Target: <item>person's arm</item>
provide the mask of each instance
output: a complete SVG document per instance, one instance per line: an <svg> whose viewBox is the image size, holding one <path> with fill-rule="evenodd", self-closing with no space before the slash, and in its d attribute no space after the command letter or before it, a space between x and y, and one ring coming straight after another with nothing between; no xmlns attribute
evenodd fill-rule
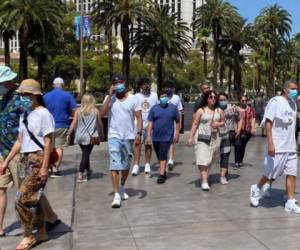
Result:
<svg viewBox="0 0 300 250"><path fill-rule="evenodd" d="M98 109L97 111L97 126L99 137L102 139L104 139L104 132L101 113Z"/></svg>
<svg viewBox="0 0 300 250"><path fill-rule="evenodd" d="M236 131L236 137L239 137L241 133L244 123L244 119L242 118L238 120L237 121L237 127L235 133Z"/></svg>
<svg viewBox="0 0 300 250"><path fill-rule="evenodd" d="M44 136L44 145L43 160L39 173L39 177L40 177L42 182L46 182L48 177L48 171L50 156L52 149L52 141L53 135L52 133L50 134L46 134L48 135Z"/></svg>
<svg viewBox="0 0 300 250"><path fill-rule="evenodd" d="M212 124L212 128L216 129L225 125L225 120L224 113L221 109L219 112L220 112L220 121L214 121L213 119Z"/></svg>
<svg viewBox="0 0 300 250"><path fill-rule="evenodd" d="M256 114L254 110L252 110L253 118L252 116L251 123L251 134L254 135L255 135L256 131Z"/></svg>
<svg viewBox="0 0 300 250"><path fill-rule="evenodd" d="M152 143L152 135L153 127L153 123L152 121L148 121L147 128L147 134L146 141L146 145L151 145Z"/></svg>
<svg viewBox="0 0 300 250"><path fill-rule="evenodd" d="M143 124L141 110L139 110L134 112L137 123L137 132L135 140L135 144L137 144L137 145L141 143L141 138L142 134Z"/></svg>
<svg viewBox="0 0 300 250"><path fill-rule="evenodd" d="M106 97L101 108L101 115L104 116L109 110L110 106L111 98L113 94L113 92L115 88L114 86L111 86L109 90L109 94Z"/></svg>
<svg viewBox="0 0 300 250"><path fill-rule="evenodd" d="M268 155L272 156L273 158L275 155L275 147L273 141L272 134L272 130L273 122L271 120L267 119L266 118L265 126L267 139L268 151Z"/></svg>
<svg viewBox="0 0 300 250"><path fill-rule="evenodd" d="M194 115L194 117L191 129L189 135L188 141L188 145L193 145L194 141L194 136L199 125L201 117L203 112L202 109L198 109L198 110Z"/></svg>
<svg viewBox="0 0 300 250"><path fill-rule="evenodd" d="M74 130L77 126L78 121L79 113L80 112L78 108L75 113L71 124L67 132L67 139L69 142L70 136Z"/></svg>
<svg viewBox="0 0 300 250"><path fill-rule="evenodd" d="M16 141L10 152L6 158L2 163L2 165L0 162L0 176L5 174L7 168L11 160L20 152L22 139L22 134L19 133Z"/></svg>
<svg viewBox="0 0 300 250"><path fill-rule="evenodd" d="M180 127L181 122L180 117L181 117L179 114L179 119L176 120L176 129L174 137L174 141L172 142L177 143L179 142L179 138L180 134L179 134L181 129L181 125Z"/></svg>

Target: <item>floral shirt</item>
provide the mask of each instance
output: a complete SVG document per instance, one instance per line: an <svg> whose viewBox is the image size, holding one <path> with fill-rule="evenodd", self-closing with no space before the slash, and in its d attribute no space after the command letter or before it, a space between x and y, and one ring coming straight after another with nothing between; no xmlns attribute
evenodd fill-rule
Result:
<svg viewBox="0 0 300 250"><path fill-rule="evenodd" d="M236 105L232 105L224 111L225 121L225 125L227 130L230 131L235 131L236 127L237 129L237 124L240 119L241 119L241 115L239 111L237 106Z"/></svg>
<svg viewBox="0 0 300 250"><path fill-rule="evenodd" d="M22 99L20 95L15 92L11 92L4 96L0 103L0 157L5 158L8 154L13 146L17 138L18 133L19 121L21 114L25 112L25 111L29 111L30 105L28 101Z"/></svg>
<svg viewBox="0 0 300 250"><path fill-rule="evenodd" d="M251 122L253 118L256 118L256 114L255 110L251 107L246 107L248 108L244 111L241 111L241 113L243 116L243 126L242 130L247 132L251 132L252 128L252 124Z"/></svg>

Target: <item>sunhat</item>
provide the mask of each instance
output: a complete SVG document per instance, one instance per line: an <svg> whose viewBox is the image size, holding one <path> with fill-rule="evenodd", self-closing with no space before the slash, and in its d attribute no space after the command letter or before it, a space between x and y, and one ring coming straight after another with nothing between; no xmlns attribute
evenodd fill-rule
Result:
<svg viewBox="0 0 300 250"><path fill-rule="evenodd" d="M16 92L21 94L25 94L42 95L40 83L33 79L27 79L22 81L19 87L16 91Z"/></svg>
<svg viewBox="0 0 300 250"><path fill-rule="evenodd" d="M0 84L5 82L13 80L15 77L16 79L17 74L10 69L9 67L5 66L0 66Z"/></svg>

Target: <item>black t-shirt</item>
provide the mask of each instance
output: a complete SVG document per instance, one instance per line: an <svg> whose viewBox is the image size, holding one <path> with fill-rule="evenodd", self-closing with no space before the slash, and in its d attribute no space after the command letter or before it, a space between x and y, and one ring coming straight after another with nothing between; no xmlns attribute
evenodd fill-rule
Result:
<svg viewBox="0 0 300 250"><path fill-rule="evenodd" d="M202 93L197 99L195 102L194 107L194 114L200 107L200 105L202 101L203 97Z"/></svg>

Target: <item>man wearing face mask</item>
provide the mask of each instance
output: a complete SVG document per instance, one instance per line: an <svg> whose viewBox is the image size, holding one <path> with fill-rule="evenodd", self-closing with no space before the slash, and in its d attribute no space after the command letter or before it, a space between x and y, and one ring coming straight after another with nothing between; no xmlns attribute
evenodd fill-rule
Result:
<svg viewBox="0 0 300 250"><path fill-rule="evenodd" d="M102 113L103 115L108 112L108 147L110 159L110 169L112 177L112 182L114 197L112 204L112 208L120 208L121 204L121 200L126 200L129 198L125 191L124 187L130 170L133 147L133 143L138 146L141 142L142 130L143 125L142 120L141 109L138 100L135 96L128 93L126 89L125 80L123 76L118 74L112 77L112 85L107 96L104 101L102 108ZM135 128L134 122L136 118L137 124L137 128Z"/></svg>
<svg viewBox="0 0 300 250"><path fill-rule="evenodd" d="M135 94L135 95L138 100L140 105L142 109L143 127L142 136L142 143L145 143L147 133L146 132L149 112L152 107L158 103L158 98L156 93L152 92L151 91L151 86L150 79L148 78L140 78L137 83L140 90L141 91ZM142 144L139 144L134 146L134 165L131 173L132 173L133 176L137 176L139 174L140 168L139 168L141 153ZM151 169L150 163L151 159L152 151L152 146L150 145L145 145L145 173L150 175Z"/></svg>
<svg viewBox="0 0 300 250"><path fill-rule="evenodd" d="M0 105L0 163L7 157L17 138L20 117L24 112L29 111L31 104L30 99L19 95L15 92L17 85L12 81L16 78L17 74L12 71L9 67L4 66L0 66L0 94L2 98ZM19 189L21 182L17 174L18 163L20 160L20 155L17 155L11 162L5 171L0 170L0 237L5 235L3 225L7 204L7 188L11 187L14 185ZM46 197L43 194L41 200L47 223L48 230L50 230L60 223L56 215L53 211Z"/></svg>
<svg viewBox="0 0 300 250"><path fill-rule="evenodd" d="M169 99L169 103L170 103L176 106L179 113L180 120L179 125L179 131L181 130L182 118L183 106L181 100L179 96L175 94L174 82L170 80L167 80L165 83L166 88L164 89L168 92L167 93ZM168 166L168 170L171 171L173 170L174 166L174 159L175 149L175 145L173 142L170 147L169 157Z"/></svg>
<svg viewBox="0 0 300 250"><path fill-rule="evenodd" d="M288 199L285 204L285 211L296 213L300 213L300 207L296 204L297 202L294 197L296 185L297 167L297 156L295 132L296 124L296 115L297 111L296 102L298 94L298 86L294 80L290 80L285 83L281 96L274 97L269 102L266 109L261 126L262 126L266 129L268 153L264 160L264 173L258 183L251 186L250 195L250 204L255 207L259 206L259 202L263 195L262 188L268 182L272 182L284 173L286 176L286 186Z"/></svg>
<svg viewBox="0 0 300 250"><path fill-rule="evenodd" d="M149 114L148 119L147 135L146 144L151 145L152 143L158 159L160 167L160 173L156 183L161 184L165 182L167 178L166 170L166 166L168 155L169 148L172 143L177 143L179 139L179 133L180 129L179 122L180 120L179 113L176 106L170 103L169 102L168 92L164 90L160 92L160 103L152 107ZM174 127L176 127L176 132L174 128ZM176 122L176 126L174 125Z"/></svg>

